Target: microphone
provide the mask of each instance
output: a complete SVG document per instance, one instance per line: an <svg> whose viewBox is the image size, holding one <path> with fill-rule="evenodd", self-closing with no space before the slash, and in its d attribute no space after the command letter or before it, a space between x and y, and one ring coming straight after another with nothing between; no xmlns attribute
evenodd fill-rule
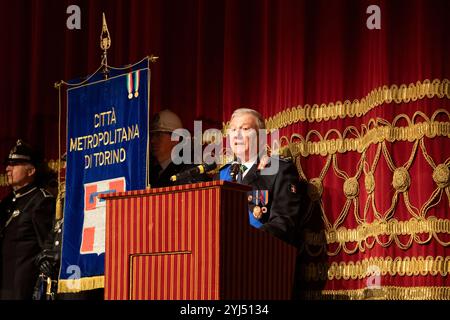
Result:
<svg viewBox="0 0 450 320"><path fill-rule="evenodd" d="M232 182L236 182L237 180L238 175L240 171L240 163L236 160L232 162L230 166L230 175L232 179Z"/></svg>
<svg viewBox="0 0 450 320"><path fill-rule="evenodd" d="M192 177L197 175L202 174L215 169L218 166L215 162L211 164L204 163L187 170L184 171L170 177L170 180L173 182L181 180Z"/></svg>

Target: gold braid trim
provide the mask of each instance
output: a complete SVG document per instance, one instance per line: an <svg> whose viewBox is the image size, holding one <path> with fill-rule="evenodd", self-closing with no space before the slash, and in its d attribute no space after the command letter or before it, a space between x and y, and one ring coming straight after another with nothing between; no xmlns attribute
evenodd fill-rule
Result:
<svg viewBox="0 0 450 320"><path fill-rule="evenodd" d="M7 178L6 174L0 174L0 187L4 187L8 186L7 182Z"/></svg>
<svg viewBox="0 0 450 320"><path fill-rule="evenodd" d="M315 290L305 291L301 293L301 297L308 300L362 300L369 299L392 300L450 300L450 287L408 287L388 286L384 286L380 288L369 288L349 290Z"/></svg>
<svg viewBox="0 0 450 320"><path fill-rule="evenodd" d="M343 153L351 151L356 151L361 154L371 145L380 143L384 141L392 142L397 141L413 141L418 140L425 136L429 138L433 138L437 136L450 137L450 121L444 122L433 120L440 113L444 113L448 115L450 120L450 113L444 109L440 109L435 111L431 120L426 118L425 121L415 124L405 115L400 115L408 120L409 125L397 127L395 125L379 125L387 122L373 119L369 120L369 126L375 126L369 130L364 124L360 133L356 127L350 126L345 129L344 134L340 134L336 129L330 129L323 138L317 131L310 131L305 138L299 134L293 134L288 147L291 153L294 158L300 155L304 157L311 155L318 155L325 156L330 154ZM335 139L326 139L331 134L338 134L339 138ZM308 141L313 134L319 138L319 141ZM282 137L280 140L284 139L289 141L288 137ZM352 138L346 138L347 134L352 136ZM422 113L417 112L413 118L417 115Z"/></svg>
<svg viewBox="0 0 450 320"><path fill-rule="evenodd" d="M49 168L55 172L59 171L58 170L58 168L66 168L66 161L58 160L49 160L48 163Z"/></svg>
<svg viewBox="0 0 450 320"><path fill-rule="evenodd" d="M447 79L434 79L431 83L429 79L426 79L422 82L418 81L415 83L410 83L407 87L404 83L399 86L394 84L389 87L385 85L373 90L366 96L359 100L355 99L352 103L347 99L343 104L340 100L334 103L309 105L288 108L265 120L266 126L269 130L279 129L298 122L309 122L334 120L338 118L355 117L361 117L374 108L385 103L407 103L420 99L437 97L450 99L450 81Z"/></svg>
<svg viewBox="0 0 450 320"><path fill-rule="evenodd" d="M376 220L371 223L363 223L357 226L356 229L348 229L344 227L341 227L336 230L335 229L325 230L325 238L323 233L316 233L308 231L305 232L304 240L307 245L321 246L325 244L339 243L341 244L349 242L362 242L366 240L370 237L378 237L382 235L392 236L405 235L412 235L424 233L432 234L443 233L450 234L450 219L442 219L431 216L425 219L421 218L412 218L406 221L399 221L394 219L387 221L382 221Z"/></svg>
<svg viewBox="0 0 450 320"><path fill-rule="evenodd" d="M92 277L87 277L83 278L66 280L60 279L58 282L58 293L73 293L90 290L102 288L104 287L104 276L96 276Z"/></svg>
<svg viewBox="0 0 450 320"><path fill-rule="evenodd" d="M324 228L319 232L314 233L306 229L303 235L304 239L302 248L313 257L331 248L326 245L336 243L332 250L326 252L329 256L335 256L342 250L349 255L358 251L362 252L373 247L377 243L385 248L394 243L403 250L407 249L414 243L425 244L434 239L442 246L446 247L450 246L450 242L440 238L442 234L450 234L450 224L448 219L439 219L427 214L431 209L440 203L445 196L450 200L450 157L438 164L428 153L424 143L424 135L419 140L414 137L402 137L413 144L408 161L402 164L395 164L389 152L386 141L395 140L395 129L400 135L402 130L409 127L394 128L399 120L405 120L410 127L414 125L423 126L429 129L435 128L434 123L438 116L443 115L450 120L450 112L440 108L429 118L422 112L418 111L410 118L405 115L399 115L393 119L392 124L382 119L370 120L368 124L388 124L384 129L392 129L393 134L380 135L376 153L371 165L366 159L366 149L361 153L361 157L356 166L356 173L350 174L339 168L336 154L328 154L323 157L327 159L319 177L309 178L308 195L313 202L310 206L304 220L306 226L311 216L310 211L315 208L320 209ZM436 188L432 193L429 199L417 209L410 201L409 187L412 182L409 171L419 147L427 163L433 168L432 180L436 183ZM346 196L347 200L334 222L325 214L322 202L322 193L325 188L323 181L331 164L334 175L344 181L342 196ZM385 157L389 170L393 173L391 185L395 191L389 209L385 212L379 212L376 207L375 198L375 178L373 173L381 156ZM400 221L393 219L401 194L410 220ZM359 138L360 134L353 128L348 127L341 133L334 129L330 130L323 140L330 134L336 135L342 139L349 133ZM359 185L362 175L364 171L364 187L368 196L365 203L359 203ZM350 229L344 227L346 219L350 213L350 207L353 202L353 216L358 225ZM308 180L301 167L300 156L297 156L296 164L304 179ZM375 221L368 223L368 210L372 208ZM425 130L430 138L434 138L437 131ZM437 129L450 128L450 122L439 122L444 125ZM306 137L306 141L311 134L320 135L317 131L311 131ZM447 129L444 129L446 137L450 137ZM419 117L425 120L420 123ZM409 237L400 237L407 234ZM388 237L379 237L384 235Z"/></svg>
<svg viewBox="0 0 450 320"><path fill-rule="evenodd" d="M347 280L364 279L375 275L388 276L423 276L430 275L435 276L439 275L445 277L450 274L450 256L445 257L439 256L434 257L428 256L425 258L421 256L418 257L397 257L394 259L391 257L380 257L376 258L372 257L356 261L342 262L332 262L331 265L327 263L316 263L302 264L300 267L300 274L302 279L309 282L323 280L338 280L342 279Z"/></svg>

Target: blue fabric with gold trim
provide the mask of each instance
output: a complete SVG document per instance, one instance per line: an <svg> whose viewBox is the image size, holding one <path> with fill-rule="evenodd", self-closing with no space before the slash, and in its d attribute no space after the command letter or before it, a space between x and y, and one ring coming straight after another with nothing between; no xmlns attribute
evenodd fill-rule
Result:
<svg viewBox="0 0 450 320"><path fill-rule="evenodd" d="M67 88L67 148L66 193L64 213L64 222L62 253L60 273L60 283L72 283L75 274L79 282L87 280L88 285L79 288L75 287L73 291L96 289L102 282L95 284L88 279L104 276L105 252L104 238L105 222L104 218L105 210L105 199L100 199L97 195L112 192L144 189L147 185L148 133L148 93L149 61L145 60L114 76L112 72L107 80L94 81L95 76L83 85ZM130 78L134 81L131 88ZM77 271L73 271L75 266Z"/></svg>

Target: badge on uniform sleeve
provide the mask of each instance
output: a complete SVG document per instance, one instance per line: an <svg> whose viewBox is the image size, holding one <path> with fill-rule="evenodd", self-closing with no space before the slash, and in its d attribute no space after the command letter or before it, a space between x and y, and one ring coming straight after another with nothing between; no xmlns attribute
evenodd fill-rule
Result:
<svg viewBox="0 0 450 320"><path fill-rule="evenodd" d="M297 188L295 184L290 184L290 187L289 188L291 193L292 193L296 194L297 192Z"/></svg>

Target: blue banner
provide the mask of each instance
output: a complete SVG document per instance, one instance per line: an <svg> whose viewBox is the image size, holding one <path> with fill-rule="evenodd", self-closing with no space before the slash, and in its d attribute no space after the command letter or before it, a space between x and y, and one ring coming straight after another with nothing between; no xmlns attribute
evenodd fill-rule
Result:
<svg viewBox="0 0 450 320"><path fill-rule="evenodd" d="M111 73L109 79L105 80L94 76L87 83L67 89L67 152L66 189L61 267L58 292L76 292L104 287L105 230L106 212L105 201L97 197L101 194L132 190L143 189L147 186L149 93L149 75L148 60L134 66L132 71Z"/></svg>

